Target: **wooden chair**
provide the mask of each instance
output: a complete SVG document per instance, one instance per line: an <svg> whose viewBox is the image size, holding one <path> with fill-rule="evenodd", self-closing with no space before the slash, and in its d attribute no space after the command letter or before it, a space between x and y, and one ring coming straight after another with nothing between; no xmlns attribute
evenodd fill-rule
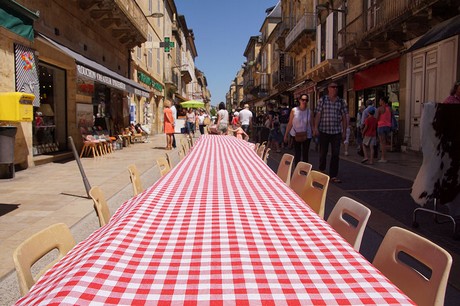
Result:
<svg viewBox="0 0 460 306"><path fill-rule="evenodd" d="M170 167L167 160L163 157L159 157L156 161L158 166L159 167L161 176L163 176L167 174L170 170Z"/></svg>
<svg viewBox="0 0 460 306"><path fill-rule="evenodd" d="M364 231L368 222L371 212L371 210L362 204L350 198L343 196L337 202L327 220L328 223L349 243L353 246L356 251L359 251Z"/></svg>
<svg viewBox="0 0 460 306"><path fill-rule="evenodd" d="M307 177L307 182L305 187L301 193L301 198L322 218L324 218L325 201L329 183L329 176L320 172L313 170L312 169Z"/></svg>
<svg viewBox="0 0 460 306"><path fill-rule="evenodd" d="M128 166L128 170L130 175L130 179L132 184L133 190L133 196L136 196L144 190L141 183L140 174L137 168L134 164L132 164Z"/></svg>
<svg viewBox="0 0 460 306"><path fill-rule="evenodd" d="M20 244L15 250L13 254L13 258L21 293L23 295L27 294L38 278L42 275L58 261L68 253L76 244L74 239L67 225L63 223L57 223L46 228L33 235ZM58 250L57 258L47 265L34 276L32 273L31 268L36 262L55 249Z"/></svg>
<svg viewBox="0 0 460 306"><path fill-rule="evenodd" d="M262 159L263 159L263 157L265 150L265 145L260 145L257 151L256 152L258 156Z"/></svg>
<svg viewBox="0 0 460 306"><path fill-rule="evenodd" d="M271 149L270 148L266 148L266 149L263 155L263 158L262 158L265 163L267 164L268 160L269 153Z"/></svg>
<svg viewBox="0 0 460 306"><path fill-rule="evenodd" d="M291 189L295 191L300 197L307 183L308 174L309 174L312 168L312 165L308 163L304 162L298 162L294 170L291 178L290 185Z"/></svg>
<svg viewBox="0 0 460 306"><path fill-rule="evenodd" d="M290 183L290 182L292 167L294 156L290 154L284 153L278 167L277 172L278 177L280 177L289 187Z"/></svg>
<svg viewBox="0 0 460 306"><path fill-rule="evenodd" d="M373 265L378 269L391 281L418 305L443 305L447 283L452 263L452 257L448 252L434 243L410 231L397 227L392 227L387 232L377 252L373 261Z"/></svg>
<svg viewBox="0 0 460 306"><path fill-rule="evenodd" d="M94 207L98 217L99 221L101 227L105 225L109 222L110 218L110 213L107 202L104 195L102 191L99 186L95 186L90 189L89 193L94 203Z"/></svg>

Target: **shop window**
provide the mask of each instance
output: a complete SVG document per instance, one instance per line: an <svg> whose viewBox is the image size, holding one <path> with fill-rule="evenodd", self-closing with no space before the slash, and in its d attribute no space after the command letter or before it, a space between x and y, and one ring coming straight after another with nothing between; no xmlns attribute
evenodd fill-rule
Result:
<svg viewBox="0 0 460 306"><path fill-rule="evenodd" d="M38 68L39 72L40 96L40 106L34 108L35 114L33 124L33 155L37 155L66 150L66 139L67 135L66 128L66 102L65 89L66 85L65 70L42 63L40 63Z"/></svg>

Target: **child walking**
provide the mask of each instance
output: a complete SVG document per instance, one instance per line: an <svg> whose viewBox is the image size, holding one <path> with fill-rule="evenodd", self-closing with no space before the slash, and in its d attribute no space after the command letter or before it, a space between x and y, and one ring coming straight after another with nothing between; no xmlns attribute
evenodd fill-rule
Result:
<svg viewBox="0 0 460 306"><path fill-rule="evenodd" d="M369 115L366 119L364 123L363 136L364 136L363 143L363 147L364 159L360 162L364 163L368 162L368 164L372 165L374 156L374 147L376 143L377 119L374 117L375 111L374 109L369 110ZM367 153L370 148L370 155Z"/></svg>

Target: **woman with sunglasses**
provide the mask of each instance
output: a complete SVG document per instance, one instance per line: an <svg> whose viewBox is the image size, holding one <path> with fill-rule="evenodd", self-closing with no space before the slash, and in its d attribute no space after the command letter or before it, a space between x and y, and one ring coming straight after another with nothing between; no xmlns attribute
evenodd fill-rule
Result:
<svg viewBox="0 0 460 306"><path fill-rule="evenodd" d="M299 106L292 108L284 137L284 143L288 142L289 135L293 136L294 140L294 148L295 152L294 157L294 168L299 161L308 162L309 154L309 148L313 133L312 134L313 122L313 114L307 106L308 102L308 95L302 94L299 98Z"/></svg>

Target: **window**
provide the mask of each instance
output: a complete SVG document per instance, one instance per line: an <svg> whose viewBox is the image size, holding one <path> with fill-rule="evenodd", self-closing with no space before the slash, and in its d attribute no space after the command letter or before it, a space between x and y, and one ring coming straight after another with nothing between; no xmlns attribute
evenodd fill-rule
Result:
<svg viewBox="0 0 460 306"><path fill-rule="evenodd" d="M152 60L153 62L152 48L148 48L147 51L147 66L150 68L152 68L153 64ZM147 40L150 44L151 46L152 42L152 36L149 32Z"/></svg>
<svg viewBox="0 0 460 306"><path fill-rule="evenodd" d="M156 50L157 54L157 74L160 74L161 58L161 50L163 49L158 49Z"/></svg>
<svg viewBox="0 0 460 306"><path fill-rule="evenodd" d="M142 58L142 51L141 47L137 47L136 49L136 53L137 59L141 60Z"/></svg>
<svg viewBox="0 0 460 306"><path fill-rule="evenodd" d="M313 68L316 64L316 54L314 49L313 48L310 52L310 64L309 68Z"/></svg>

